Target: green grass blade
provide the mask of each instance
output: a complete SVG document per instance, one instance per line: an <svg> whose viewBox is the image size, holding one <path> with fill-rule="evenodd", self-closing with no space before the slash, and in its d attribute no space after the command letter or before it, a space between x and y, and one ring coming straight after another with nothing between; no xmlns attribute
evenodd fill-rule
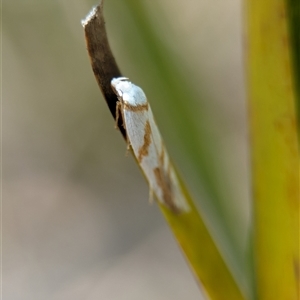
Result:
<svg viewBox="0 0 300 300"><path fill-rule="evenodd" d="M250 118L253 180L254 212L254 255L258 299L298 299L299 269L299 157L297 137L296 106L296 93L293 68L291 56L293 52L290 41L288 16L286 8L286 2L282 0L271 1L249 0L247 4L248 56L248 83Z"/></svg>
<svg viewBox="0 0 300 300"><path fill-rule="evenodd" d="M182 249L199 283L203 286L209 297L209 299L217 299L221 300L226 299L245 299L241 291L228 268L204 222L187 191L185 189L185 196L191 208L191 212L178 215L174 214L161 205L160 206L171 229Z"/></svg>

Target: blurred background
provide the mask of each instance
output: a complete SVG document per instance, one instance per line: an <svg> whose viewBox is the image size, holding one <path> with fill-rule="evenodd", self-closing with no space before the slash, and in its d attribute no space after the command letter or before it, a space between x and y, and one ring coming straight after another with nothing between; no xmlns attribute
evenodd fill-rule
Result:
<svg viewBox="0 0 300 300"><path fill-rule="evenodd" d="M80 22L97 2L84 0L74 1L2 0L2 74L3 200L3 300L30 299L201 299L201 293L190 270L157 206L148 204L149 192L140 170L131 156L126 157L126 144L117 130L93 75L86 49L84 32ZM150 102L170 154L205 218L235 275L243 286L245 279L248 231L250 214L245 89L244 85L242 11L241 1L222 1L194 0L182 1L162 0L158 1L106 0L104 10L109 40L117 61L124 75L143 88Z"/></svg>

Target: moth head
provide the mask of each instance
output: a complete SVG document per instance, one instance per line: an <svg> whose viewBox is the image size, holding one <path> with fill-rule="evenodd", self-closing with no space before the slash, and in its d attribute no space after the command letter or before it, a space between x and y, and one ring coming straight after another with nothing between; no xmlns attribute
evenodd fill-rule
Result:
<svg viewBox="0 0 300 300"><path fill-rule="evenodd" d="M131 85L131 83L128 78L124 77L119 77L117 78L113 78L111 81L111 86L113 90L118 97L122 97L123 93L130 89Z"/></svg>
<svg viewBox="0 0 300 300"><path fill-rule="evenodd" d="M142 89L139 87L130 82L128 78L124 77L121 77L117 78L113 78L111 82L111 85L113 90L117 96L120 101L129 105L134 106L142 105L147 104L147 100L145 95Z"/></svg>

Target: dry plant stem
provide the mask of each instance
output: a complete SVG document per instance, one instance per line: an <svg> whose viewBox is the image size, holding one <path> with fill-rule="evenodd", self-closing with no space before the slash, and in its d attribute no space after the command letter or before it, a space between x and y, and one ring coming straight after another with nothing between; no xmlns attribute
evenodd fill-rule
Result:
<svg viewBox="0 0 300 300"><path fill-rule="evenodd" d="M126 134L125 130L122 125L123 121L120 115L117 121L116 116L116 106L118 101L117 97L113 91L111 87L111 79L122 76L110 48L107 37L103 15L103 1L101 1L99 5L95 8L96 12L95 16L84 26L87 48L89 55L93 71L101 91L115 120L116 120L118 128L119 128L124 138L126 138Z"/></svg>

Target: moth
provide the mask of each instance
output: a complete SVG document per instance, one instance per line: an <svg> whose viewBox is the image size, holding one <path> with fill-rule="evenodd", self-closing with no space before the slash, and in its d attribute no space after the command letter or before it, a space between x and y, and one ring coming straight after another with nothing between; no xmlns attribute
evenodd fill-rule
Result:
<svg viewBox="0 0 300 300"><path fill-rule="evenodd" d="M189 206L183 192L175 170L171 163L160 133L154 119L152 111L145 94L141 88L130 82L128 78L124 77L121 77L112 79L111 84L112 88L118 99L116 110L116 122L122 115L123 125L126 131L128 146L132 148L135 157L148 181L150 189L150 195L154 194L156 199L171 210L176 213L189 211Z"/></svg>

